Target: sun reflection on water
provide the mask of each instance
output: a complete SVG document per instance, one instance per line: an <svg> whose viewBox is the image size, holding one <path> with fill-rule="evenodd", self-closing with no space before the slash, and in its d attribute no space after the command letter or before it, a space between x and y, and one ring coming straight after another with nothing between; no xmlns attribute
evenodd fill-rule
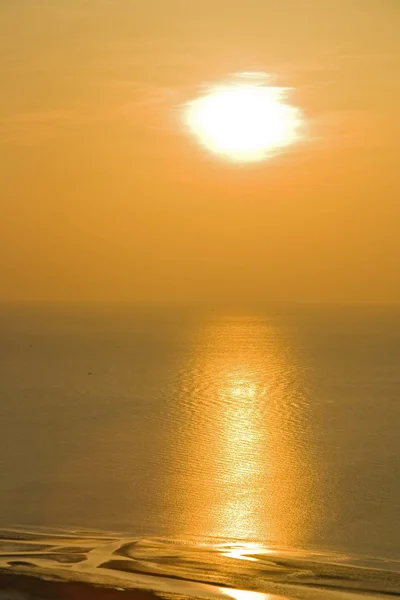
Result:
<svg viewBox="0 0 400 600"><path fill-rule="evenodd" d="M287 600L282 596L278 596L274 594L269 594L251 591L225 588L220 588L220 592L236 600Z"/></svg>
<svg viewBox="0 0 400 600"><path fill-rule="evenodd" d="M257 558L250 555L255 554L264 554L269 552L261 544L255 543L249 543L241 542L243 543L231 544L226 550L224 549L221 553L221 555L226 557L231 558L253 562L257 562Z"/></svg>
<svg viewBox="0 0 400 600"><path fill-rule="evenodd" d="M305 508L311 492L311 480L307 473L311 466L312 458L307 446L307 401L301 389L301 378L287 341L273 326L262 319L238 319L213 320L199 333L181 393L178 419L179 437L175 432L174 453L179 459L174 461L174 487L180 490L179 498L174 497L174 511L182 533L223 537L244 540L260 540L293 545L307 535L307 528L313 526ZM250 560L246 553L238 548L235 557Z"/></svg>

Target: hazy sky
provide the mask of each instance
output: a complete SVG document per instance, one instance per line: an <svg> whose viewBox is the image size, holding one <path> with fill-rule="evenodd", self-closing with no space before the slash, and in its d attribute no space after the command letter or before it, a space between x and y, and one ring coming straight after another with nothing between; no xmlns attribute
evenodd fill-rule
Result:
<svg viewBox="0 0 400 600"><path fill-rule="evenodd" d="M0 0L0 300L136 300L223 300L400 301L400 0L86 0ZM280 157L260 164L231 164L204 152L180 125L180 105L195 97L206 83L222 81L232 73L251 70L270 72L275 83L293 88L290 100L305 112L309 138Z"/></svg>

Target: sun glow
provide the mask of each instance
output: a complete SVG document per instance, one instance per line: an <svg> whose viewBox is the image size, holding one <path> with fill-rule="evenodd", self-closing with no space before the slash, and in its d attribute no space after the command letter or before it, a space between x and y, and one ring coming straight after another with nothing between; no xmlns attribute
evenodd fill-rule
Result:
<svg viewBox="0 0 400 600"><path fill-rule="evenodd" d="M206 94L188 103L185 108L185 121L189 128L206 148L233 161L241 162L262 161L298 140L303 119L299 109L290 105L286 101L287 89L267 86L265 77L260 77L255 74L243 74L237 80L211 88Z"/></svg>

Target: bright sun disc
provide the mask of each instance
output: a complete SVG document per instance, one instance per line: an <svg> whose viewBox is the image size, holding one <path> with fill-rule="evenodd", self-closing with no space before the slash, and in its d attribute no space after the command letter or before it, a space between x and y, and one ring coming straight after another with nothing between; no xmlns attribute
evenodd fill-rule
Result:
<svg viewBox="0 0 400 600"><path fill-rule="evenodd" d="M260 161L276 153L282 148L294 143L298 139L302 120L300 109L287 104L285 100L286 90L282 88L270 87L258 82L249 82L247 77L246 80L214 87L206 94L188 103L185 108L185 122L206 148L231 160L241 162Z"/></svg>

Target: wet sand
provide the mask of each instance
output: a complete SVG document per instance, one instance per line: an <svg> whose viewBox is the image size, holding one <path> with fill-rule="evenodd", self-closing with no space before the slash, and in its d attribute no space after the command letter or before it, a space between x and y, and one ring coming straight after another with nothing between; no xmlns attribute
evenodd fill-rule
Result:
<svg viewBox="0 0 400 600"><path fill-rule="evenodd" d="M24 597L59 600L119 600L122 590L128 600L149 600L156 597L172 599L197 598L247 600L277 600L284 598L314 599L325 598L353 598L366 594L376 598L389 595L400 597L400 563L367 557L357 557L340 554L271 548L259 544L232 540L148 538L133 538L117 534L71 531L58 532L43 531L3 530L0 534L0 598L10 599Z"/></svg>
<svg viewBox="0 0 400 600"><path fill-rule="evenodd" d="M91 585L83 582L55 581L48 581L33 575L8 573L2 572L0 575L0 597L6 593L12 591L21 593L26 596L48 600L122 600L122 591L124 600L155 600L156 595L150 591L138 590L119 590L102 586ZM14 594L11 592L10 597Z"/></svg>

